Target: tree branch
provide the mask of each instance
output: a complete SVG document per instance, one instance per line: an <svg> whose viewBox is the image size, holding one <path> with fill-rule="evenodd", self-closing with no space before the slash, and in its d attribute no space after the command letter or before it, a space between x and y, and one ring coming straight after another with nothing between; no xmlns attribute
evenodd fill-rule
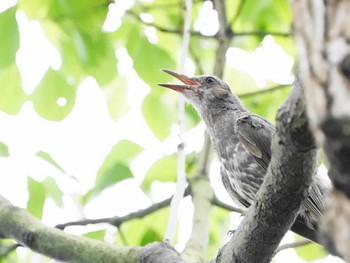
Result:
<svg viewBox="0 0 350 263"><path fill-rule="evenodd" d="M191 192L194 210L192 221L192 229L189 241L186 243L184 251L182 253L183 258L190 262L203 262L204 258L203 256L208 243L208 239L210 235L210 220L212 204L212 200L214 196L214 192L211 186L209 178L209 168L212 157L212 151L210 141L206 133L203 147L198 159L198 167L195 175L190 179L189 185Z"/></svg>
<svg viewBox="0 0 350 263"><path fill-rule="evenodd" d="M303 246L310 244L314 243L313 242L306 239L302 240L301 240L291 243L289 243L279 246L276 252L278 253L279 252L286 249L295 248Z"/></svg>
<svg viewBox="0 0 350 263"><path fill-rule="evenodd" d="M23 209L14 206L8 201L0 195L0 234L1 238L9 238L14 239L22 245L32 250L57 260L67 262L79 262L90 263L103 262L126 263L162 263L167 262L180 263L184 263L179 254L168 242L154 243L149 244L144 247L119 247L83 237L75 236L64 232L56 228L51 228L46 226Z"/></svg>
<svg viewBox="0 0 350 263"><path fill-rule="evenodd" d="M259 37L269 35L281 37L290 37L291 33L287 32L261 31L236 32L229 30L228 31L226 27L225 31L225 35L230 39L236 37L241 37L250 36ZM149 26L151 26L157 29L158 31L166 33L173 34L181 35L184 31L180 28L178 29L174 28L170 28L164 27L160 25L142 20L140 16L136 13L131 10L128 10L127 13L136 19L143 24ZM220 38L219 33L211 36L206 35L202 35L200 32L191 30L190 32L191 36L198 36L202 38L209 38L207 39L216 38Z"/></svg>
<svg viewBox="0 0 350 263"><path fill-rule="evenodd" d="M93 263L98 262L137 262L142 252L142 248L113 247L113 246L97 241L82 237L74 236L63 232L55 228L51 228L44 225L25 210L14 206L7 201L4 197L0 196L0 233L2 238L9 238L14 239L21 244L35 251L50 257L61 261Z"/></svg>
<svg viewBox="0 0 350 263"><path fill-rule="evenodd" d="M228 210L229 211L238 213L243 214L244 212L244 210L236 207L234 207L226 203L225 203L218 199L216 195L215 195L212 200L212 204L224 209Z"/></svg>
<svg viewBox="0 0 350 263"><path fill-rule="evenodd" d="M176 231L177 226L178 210L181 200L184 196L185 191L187 183L185 164L186 164L186 159L184 138L185 122L185 102L184 97L180 94L178 94L178 126L179 130L178 135L179 142L177 148L177 170L176 189L173 197L171 203L170 210L170 214L168 224L165 234L165 239L172 243L174 239ZM191 17L192 5L192 0L186 0L185 5L185 10L183 31L183 35L182 44L180 52L179 66L180 72L185 72L185 63L188 56L189 45L190 39Z"/></svg>
<svg viewBox="0 0 350 263"><path fill-rule="evenodd" d="M236 37L249 36L253 36L257 37L269 35L280 37L290 37L291 35L291 33L289 32L284 32L266 31L259 31L241 32L236 32L232 31L228 33L228 36L233 38Z"/></svg>
<svg viewBox="0 0 350 263"><path fill-rule="evenodd" d="M187 242L184 250L182 255L185 260L189 262L204 262L205 250L207 246L210 234L210 218L212 205L211 201L213 197L214 193L207 175L202 175L198 174L192 178L191 177L190 183L192 196L192 200L194 208L194 212L192 220L192 229L189 241Z"/></svg>
<svg viewBox="0 0 350 263"><path fill-rule="evenodd" d="M169 206L172 199L172 197L171 197L160 202L152 204L152 205L144 209L129 214L124 216L120 217L117 216L108 218L90 219L86 219L77 221L69 222L62 224L57 225L56 228L60 229L64 229L69 226L81 226L91 224L107 223L119 228L123 223L137 218L142 218L165 207ZM185 196L189 195L190 191L191 190L187 187L185 191Z"/></svg>
<svg viewBox="0 0 350 263"><path fill-rule="evenodd" d="M214 7L216 10L218 14L219 24L219 30L216 36L216 37L218 41L218 47L216 51L216 59L214 69L213 71L216 76L222 79L223 77L225 65L226 58L226 54L230 44L231 39L227 34L227 27L228 29L226 14L225 1L221 0L214 0L213 3L214 3Z"/></svg>
<svg viewBox="0 0 350 263"><path fill-rule="evenodd" d="M251 92L245 93L238 95L237 96L241 98L253 97L254 96L266 93L272 92L278 90L279 90L290 87L292 85L285 85L281 84L283 85L278 85L268 88Z"/></svg>

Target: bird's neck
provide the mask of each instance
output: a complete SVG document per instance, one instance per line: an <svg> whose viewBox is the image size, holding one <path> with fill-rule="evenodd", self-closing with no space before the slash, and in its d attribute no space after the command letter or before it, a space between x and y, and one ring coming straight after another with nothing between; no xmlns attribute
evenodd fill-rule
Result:
<svg viewBox="0 0 350 263"><path fill-rule="evenodd" d="M236 122L238 118L250 112L242 106L241 107L229 108L215 109L211 109L210 112L203 114L202 118L205 122L214 148L218 155L220 159L227 155L227 144L232 146L237 144L239 140L236 131Z"/></svg>

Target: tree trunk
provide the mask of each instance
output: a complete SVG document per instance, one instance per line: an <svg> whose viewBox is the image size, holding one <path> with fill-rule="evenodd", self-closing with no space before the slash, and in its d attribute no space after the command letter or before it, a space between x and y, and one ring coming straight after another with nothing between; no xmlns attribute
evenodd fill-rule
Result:
<svg viewBox="0 0 350 263"><path fill-rule="evenodd" d="M346 261L350 261L350 205L349 201L350 193L350 84L350 0L316 0L312 1L292 0L292 6L294 13L294 36L299 56L300 76L304 89L307 105L307 110L312 131L319 146L323 146L330 164L329 175L335 188L330 195L328 205L325 209L323 224L324 230L333 241L336 249L343 256Z"/></svg>

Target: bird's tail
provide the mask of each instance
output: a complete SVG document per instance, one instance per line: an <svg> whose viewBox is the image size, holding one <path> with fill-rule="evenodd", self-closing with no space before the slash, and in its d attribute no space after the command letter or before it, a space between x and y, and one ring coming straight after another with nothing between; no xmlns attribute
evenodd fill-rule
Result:
<svg viewBox="0 0 350 263"><path fill-rule="evenodd" d="M305 219L299 215L296 219L294 223L291 228L292 231L314 242L320 244L317 233L318 228L317 225L314 225L314 229L310 228L306 223Z"/></svg>

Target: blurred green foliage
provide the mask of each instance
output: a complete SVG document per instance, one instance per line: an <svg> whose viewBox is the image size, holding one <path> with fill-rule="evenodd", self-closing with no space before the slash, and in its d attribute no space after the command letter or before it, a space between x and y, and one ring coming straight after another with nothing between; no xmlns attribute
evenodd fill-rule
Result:
<svg viewBox="0 0 350 263"><path fill-rule="evenodd" d="M37 113L47 120L60 121L68 116L75 104L78 87L87 76L93 77L105 92L110 117L116 121L130 110L127 100L127 95L130 88L125 76L119 75L115 50L123 46L132 60L134 69L143 82L151 86L151 91L145 97L142 104L143 117L155 136L162 141L168 137L172 126L176 121L177 95L157 87L157 83L170 81L171 77L161 72L161 68L176 69L182 39L181 35L184 19L184 9L182 0L142 2L137 0L121 17L120 27L110 33L102 29L107 16L109 5L115 4L105 0L62 1L58 0L19 0L14 6L0 13L0 110L8 114L17 115L25 101L31 101ZM229 25L234 34L230 45L251 51L257 48L266 33L289 33L291 28L291 13L287 0L267 0L263 1L245 0L236 1L226 0L226 13ZM20 36L16 16L19 11L24 13L29 20L38 20L49 41L59 52L62 63L58 69L49 68L31 94L26 94L22 87L21 77L16 62L16 53L20 45ZM82 206L89 202L94 196L109 187L133 176L130 166L131 162L144 150L132 141L122 141L111 148L96 175L95 185L82 198L75 198ZM117 234L116 243L126 245L144 245L163 238L170 210L166 207L142 219L133 220L122 225ZM62 205L63 192L51 177L39 182L28 176L28 188L29 196L27 208L36 217L41 218L46 198L52 198L58 206ZM190 55L197 69L197 73L212 73L215 62L215 54L218 44L214 36L203 36L197 31L191 36ZM245 105L254 112L274 121L275 114L278 107L288 94L289 89L284 88L269 92L243 98ZM154 162L139 186L148 195L153 181L166 182L174 182L176 177L176 155L171 154ZM215 208L213 212L207 257L213 257L222 244L228 228L229 222L227 211ZM250 76L226 66L225 79L237 94L242 94L261 90ZM295 56L295 50L291 38L276 34L275 41L290 55ZM186 129L190 130L200 122L199 117L190 106L186 104ZM48 153L41 151L36 155L45 160L64 173L64 169ZM204 1L194 1L192 13L192 28L204 3ZM105 236L104 230L87 233L87 237L103 240ZM196 166L196 159L192 153L186 165L193 172ZM0 143L0 153L4 158L10 154L6 144ZM309 257L309 253L298 249L299 256L309 261L320 256ZM155 29L157 40L152 42L146 33L147 29ZM153 22L145 22L140 14L152 15ZM318 251L312 250L313 255L321 255ZM268 88L280 83L269 83ZM249 33L243 36L238 33Z"/></svg>

